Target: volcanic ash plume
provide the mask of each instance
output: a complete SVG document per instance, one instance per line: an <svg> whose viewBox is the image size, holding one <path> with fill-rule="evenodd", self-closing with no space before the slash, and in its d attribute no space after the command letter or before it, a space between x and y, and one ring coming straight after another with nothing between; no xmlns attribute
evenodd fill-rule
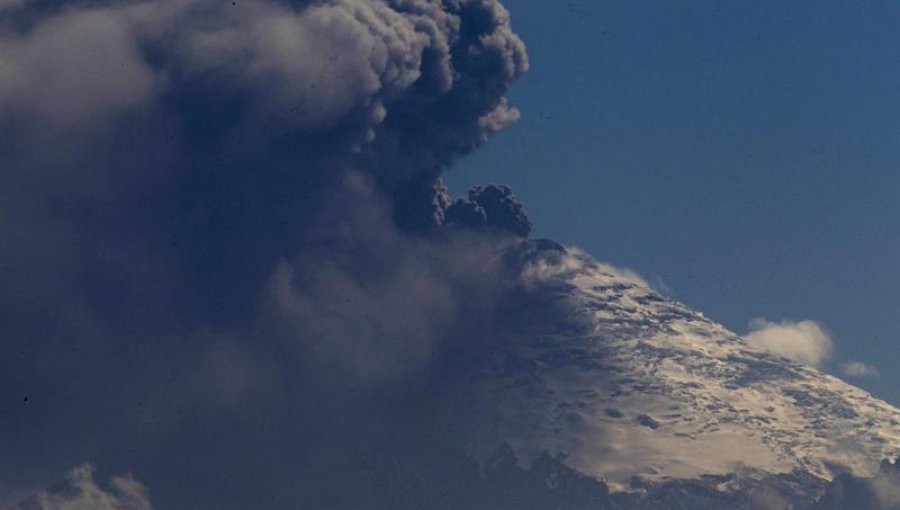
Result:
<svg viewBox="0 0 900 510"><path fill-rule="evenodd" d="M454 202L441 182L441 174L455 160L519 117L503 95L528 66L524 45L511 30L507 11L495 0L238 0L72 1L32 0L0 3L0 287L0 349L0 392L2 396L0 500L48 483L73 466L92 461L105 474L132 471L162 508L292 508L321 479L334 480L348 451L363 449L425 393L450 339L477 329L476 320L492 313L509 284L501 252L530 230L531 223L509 188L487 185ZM93 473L78 469L74 485L106 499L113 508L131 508L93 483Z"/></svg>

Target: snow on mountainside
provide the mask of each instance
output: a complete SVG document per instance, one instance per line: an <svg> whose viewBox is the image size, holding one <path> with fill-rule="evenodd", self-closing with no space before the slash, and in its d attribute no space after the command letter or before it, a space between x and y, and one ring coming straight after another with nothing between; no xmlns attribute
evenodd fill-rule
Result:
<svg viewBox="0 0 900 510"><path fill-rule="evenodd" d="M639 277L593 261L589 256L545 242L532 242L513 257L522 272L529 304L516 312L517 324L508 331L511 340L468 380L453 407L462 418L454 426L474 454L484 458L506 443L526 462L546 452L578 471L607 481L611 488L633 486L637 478L653 483L721 474L742 474L751 479L776 474L802 473L829 480L842 471L865 477L877 472L880 460L900 455L900 411L860 389L810 367L752 348L744 339L694 311L655 292Z"/></svg>

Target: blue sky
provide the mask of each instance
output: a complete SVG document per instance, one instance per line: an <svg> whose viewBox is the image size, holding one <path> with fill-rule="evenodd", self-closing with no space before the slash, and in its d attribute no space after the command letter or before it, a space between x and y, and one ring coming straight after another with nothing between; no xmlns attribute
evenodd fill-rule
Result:
<svg viewBox="0 0 900 510"><path fill-rule="evenodd" d="M837 346L831 369L851 358L875 365L881 377L853 381L896 404L900 402L900 290L900 9L900 2L795 1L713 2L571 0L563 2L508 0L514 27L528 45L532 68L514 87L510 99L522 112L522 121L458 164L447 180L457 194L472 184L494 181L510 183L525 203L536 225L535 234L585 248L600 259L632 268L670 289L671 295L743 334L752 318L814 320L826 326Z"/></svg>

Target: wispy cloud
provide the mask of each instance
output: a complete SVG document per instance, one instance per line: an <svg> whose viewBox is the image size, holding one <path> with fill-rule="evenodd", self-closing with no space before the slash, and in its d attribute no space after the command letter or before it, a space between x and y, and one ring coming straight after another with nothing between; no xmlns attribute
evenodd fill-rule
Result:
<svg viewBox="0 0 900 510"><path fill-rule="evenodd" d="M876 368L863 362L855 361L848 361L840 365L840 370L842 374L848 377L863 378L874 378L880 375Z"/></svg>
<svg viewBox="0 0 900 510"><path fill-rule="evenodd" d="M90 465L82 465L71 470L68 474L66 483L55 489L49 489L36 494L19 504L12 506L7 510L76 510L80 509L93 510L154 510L144 486L129 475L113 477L110 481L108 488L101 487L94 479L95 469Z"/></svg>
<svg viewBox="0 0 900 510"><path fill-rule="evenodd" d="M754 347L809 365L819 368L829 359L834 349L834 344L832 338L822 325L812 320L771 322L763 318L757 318L750 321L749 328L750 332L744 337Z"/></svg>

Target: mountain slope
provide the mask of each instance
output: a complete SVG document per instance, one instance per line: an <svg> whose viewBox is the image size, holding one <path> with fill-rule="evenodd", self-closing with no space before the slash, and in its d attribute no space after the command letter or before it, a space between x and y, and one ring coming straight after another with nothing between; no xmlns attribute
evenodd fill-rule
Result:
<svg viewBox="0 0 900 510"><path fill-rule="evenodd" d="M752 348L744 339L692 310L653 291L640 277L597 263L585 255L544 242L526 244L507 258L520 269L524 283L522 307L509 314L518 318L501 333L509 338L448 398L452 427L476 457L486 458L501 444L509 444L518 457L527 462L547 453L580 472L607 481L612 489L624 489L644 482L657 484L672 480L698 479L707 475L739 475L742 480L758 480L775 475L797 474L827 480L844 471L857 476L872 476L882 459L900 454L900 411L862 390L812 368ZM736 481L726 476L720 483L723 490Z"/></svg>
<svg viewBox="0 0 900 510"><path fill-rule="evenodd" d="M543 240L501 247L495 264L486 265L504 290L497 308L466 319L463 333L439 355L426 384L378 394L351 395L323 410L324 441L260 493L259 500L214 508L294 508L354 510L900 510L900 463L882 462L900 453L900 411L863 391L816 370L752 348L744 339L680 304L660 295L635 275L596 262L586 255ZM99 490L85 467L73 471L68 483L48 491L65 501L94 498ZM46 501L38 495L9 510L47 510ZM342 430L342 415L362 422ZM242 473L229 478L237 483L255 482ZM188 479L186 490L195 492L196 480ZM299 434L318 431L291 429Z"/></svg>

